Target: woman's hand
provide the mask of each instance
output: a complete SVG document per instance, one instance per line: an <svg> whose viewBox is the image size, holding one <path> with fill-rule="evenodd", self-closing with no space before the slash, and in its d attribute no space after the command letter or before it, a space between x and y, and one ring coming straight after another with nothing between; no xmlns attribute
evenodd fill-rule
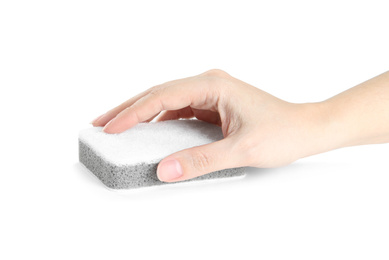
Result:
<svg viewBox="0 0 389 260"><path fill-rule="evenodd" d="M156 121L195 117L200 120L219 125L225 138L213 143L180 151L163 159L158 166L157 173L160 180L165 182L180 181L222 169L245 166L262 167L275 167L288 164L300 158L342 147L356 145L389 142L389 71L380 75L325 101L317 103L295 104L286 102L235 78L220 70L211 70L196 76L169 82L154 87L132 98L93 121L93 126L104 126L105 133L119 133L141 122L149 122L159 115Z"/></svg>
<svg viewBox="0 0 389 260"><path fill-rule="evenodd" d="M245 166L264 167L274 167L288 164L302 157L313 153L323 128L323 122L319 104L296 104L288 103L239 80L220 70L211 70L199 75L165 83L149 89L109 111L92 122L93 126L104 126L105 133L120 133L132 127L141 122L148 122L159 115L157 121L196 117L200 120L219 125L222 129L224 139L213 143L180 151L167 157L160 162L157 173L159 179L166 182L177 181L188 179L222 169Z"/></svg>

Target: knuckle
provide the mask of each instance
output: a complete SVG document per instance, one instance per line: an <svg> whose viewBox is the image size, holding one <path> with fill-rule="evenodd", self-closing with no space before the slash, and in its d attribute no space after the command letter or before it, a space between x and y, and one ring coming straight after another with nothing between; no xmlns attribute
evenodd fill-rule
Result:
<svg viewBox="0 0 389 260"><path fill-rule="evenodd" d="M157 87L155 87L150 90L149 95L153 97L157 97L161 95L163 91L163 88L159 86Z"/></svg>
<svg viewBox="0 0 389 260"><path fill-rule="evenodd" d="M230 86L232 82L231 80L231 76L225 72L219 69L211 69L201 74L202 79L203 79L206 86L207 86L206 89L207 91L211 90L211 93L215 95L215 96L219 96L220 95L220 91L224 91L230 87L227 86Z"/></svg>
<svg viewBox="0 0 389 260"><path fill-rule="evenodd" d="M148 89L149 94L151 92L158 91L158 89L162 86L160 85L156 85Z"/></svg>
<svg viewBox="0 0 389 260"><path fill-rule="evenodd" d="M192 161L191 159L192 166L194 169L200 172L204 172L208 169L211 164L213 160L210 155L206 154L205 153L200 151L196 151L193 155L192 153Z"/></svg>
<svg viewBox="0 0 389 260"><path fill-rule="evenodd" d="M203 73L203 74L207 76L218 77L227 77L230 75L224 71L220 69L212 69L210 70L209 70Z"/></svg>

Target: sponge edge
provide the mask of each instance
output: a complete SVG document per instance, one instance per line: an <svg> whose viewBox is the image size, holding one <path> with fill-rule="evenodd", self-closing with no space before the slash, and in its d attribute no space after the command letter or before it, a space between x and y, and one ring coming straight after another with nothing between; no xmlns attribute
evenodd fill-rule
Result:
<svg viewBox="0 0 389 260"><path fill-rule="evenodd" d="M158 185L167 184L169 183L162 182L157 178L156 171L159 161L170 154L180 150L220 140L223 136L220 127L197 120L173 120L164 122L152 123L142 123L120 134L107 134L103 132L101 127L95 127L86 129L80 132L79 139L79 160L83 164L107 186L114 189L126 189ZM214 172L188 180L182 181L183 182L240 176L244 175L244 167L223 170Z"/></svg>

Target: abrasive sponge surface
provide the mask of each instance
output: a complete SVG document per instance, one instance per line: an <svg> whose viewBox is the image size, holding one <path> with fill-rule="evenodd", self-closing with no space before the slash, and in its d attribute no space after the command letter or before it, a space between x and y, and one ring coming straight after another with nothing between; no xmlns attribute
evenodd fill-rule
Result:
<svg viewBox="0 0 389 260"><path fill-rule="evenodd" d="M116 189L124 189L165 184L157 178L156 171L158 163L165 157L173 153L184 149L209 143L222 139L223 137L220 127L198 120L173 120L155 123L141 123L130 129L120 134L107 134L102 131L102 127L93 127L83 130L79 134L79 160L108 187ZM244 168L233 168L210 173L190 180L200 180L244 175Z"/></svg>

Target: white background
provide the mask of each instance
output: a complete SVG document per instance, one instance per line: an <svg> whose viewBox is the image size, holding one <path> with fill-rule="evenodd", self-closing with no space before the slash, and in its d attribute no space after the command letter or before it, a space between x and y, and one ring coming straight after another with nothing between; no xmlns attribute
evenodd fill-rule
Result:
<svg viewBox="0 0 389 260"><path fill-rule="evenodd" d="M289 166L276 169L249 169L247 177L241 180L172 186L115 193L107 189L78 163L78 130L88 127L89 121L117 104L150 87L170 80L195 75L213 68L221 68L236 77L287 101L296 102L320 101L388 70L389 66L389 21L387 1L181 1L0 1L1 172L0 180L0 259L353 259L389 259L389 185L388 144L341 149L301 160Z"/></svg>

